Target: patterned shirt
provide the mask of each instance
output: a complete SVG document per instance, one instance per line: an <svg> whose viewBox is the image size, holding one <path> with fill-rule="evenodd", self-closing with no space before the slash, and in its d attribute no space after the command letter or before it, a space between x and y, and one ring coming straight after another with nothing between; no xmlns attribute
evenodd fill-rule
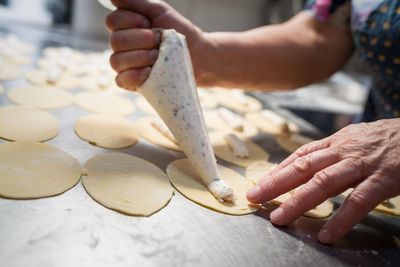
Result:
<svg viewBox="0 0 400 267"><path fill-rule="evenodd" d="M313 0L307 2L306 9L313 14L313 16L321 22L334 24L339 27L345 27L352 32L354 45L359 56L370 65L373 71L373 84L367 102L363 116L363 121L372 121L384 118L396 118L400 117L400 0Z"/></svg>

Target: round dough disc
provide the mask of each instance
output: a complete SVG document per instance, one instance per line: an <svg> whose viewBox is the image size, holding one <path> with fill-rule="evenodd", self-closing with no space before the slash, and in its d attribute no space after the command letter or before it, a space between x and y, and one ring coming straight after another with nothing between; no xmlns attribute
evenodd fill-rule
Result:
<svg viewBox="0 0 400 267"><path fill-rule="evenodd" d="M103 87L99 84L99 80L101 75L109 75L107 74L99 73L97 74L98 73L94 74L88 75L82 78L81 79L80 83L83 90L84 89L90 91L97 91L115 93L119 94L123 94L127 92L127 91L122 88L118 87L113 76L110 75L109 79L109 83L104 87Z"/></svg>
<svg viewBox="0 0 400 267"><path fill-rule="evenodd" d="M298 126L294 123L290 121L288 121L288 129L283 129L273 124L267 120L262 116L260 112L253 112L252 113L248 113L245 117L247 121L251 123L262 131L271 134L276 135L289 132L298 132L299 130Z"/></svg>
<svg viewBox="0 0 400 267"><path fill-rule="evenodd" d="M132 114L134 112L135 108L132 102L128 99L122 96L116 95L111 93L103 92L83 92L78 94L75 98L75 102L80 106L86 110L98 113L112 115L123 116Z"/></svg>
<svg viewBox="0 0 400 267"><path fill-rule="evenodd" d="M131 146L137 143L139 135L134 124L128 120L120 117L105 115L90 114L78 119L75 124L75 131L78 136L92 144L100 147L114 149L118 149Z"/></svg>
<svg viewBox="0 0 400 267"><path fill-rule="evenodd" d="M84 174L82 178L82 184L91 197L105 207L130 215L145 216L149 216L166 206L172 197L174 191L165 173L155 165L140 158L125 154L119 153L107 153L98 155L88 160L84 166Z"/></svg>
<svg viewBox="0 0 400 267"><path fill-rule="evenodd" d="M68 89L77 88L79 85L79 79L73 75L66 72L64 72L61 76L55 83L51 83L47 82L47 72L50 70L34 70L32 71L27 73L25 77L31 83L35 85L58 88L63 89Z"/></svg>
<svg viewBox="0 0 400 267"><path fill-rule="evenodd" d="M264 176L274 168L278 165L277 164L266 161L256 161L258 162L254 162L247 167L246 170L246 178L250 180L255 184L257 184L262 177Z"/></svg>
<svg viewBox="0 0 400 267"><path fill-rule="evenodd" d="M16 67L14 66L2 66L0 69L0 81L7 80L13 80L19 78L20 74L21 71Z"/></svg>
<svg viewBox="0 0 400 267"><path fill-rule="evenodd" d="M71 93L64 91L47 88L33 87L25 87L13 89L8 91L8 96L11 101L15 103L26 107L44 109L53 109L65 107L71 105L73 102L73 97Z"/></svg>
<svg viewBox="0 0 400 267"><path fill-rule="evenodd" d="M76 185L80 178L81 172L81 166L78 161L67 153L57 148L47 144L28 142L7 142L0 145L0 196L15 199L31 199L47 197L61 194Z"/></svg>
<svg viewBox="0 0 400 267"><path fill-rule="evenodd" d="M242 140L246 145L249 152L249 158L242 158L236 157L233 153L231 149L223 138L224 134L218 132L214 132L210 134L210 138L216 157L224 160L228 162L242 167L246 167L255 162L260 161L265 161L269 159L269 154L256 144L249 140Z"/></svg>
<svg viewBox="0 0 400 267"><path fill-rule="evenodd" d="M297 149L306 144L313 141L314 140L297 133L293 133L295 134L286 135L282 135L276 136L276 140L279 145L285 150L290 153L294 153Z"/></svg>
<svg viewBox="0 0 400 267"><path fill-rule="evenodd" d="M157 112L155 110L148 102L144 97L140 96L136 99L135 103L140 109L142 111L149 114L150 115L158 116Z"/></svg>
<svg viewBox="0 0 400 267"><path fill-rule="evenodd" d="M8 106L0 108L0 137L4 139L15 141L26 141L39 142L48 140L54 138L58 133L59 129L58 122L55 116L47 112L18 106Z"/></svg>
<svg viewBox="0 0 400 267"><path fill-rule="evenodd" d="M255 136L258 134L258 130L255 126L248 122L243 118L243 131L237 131L233 129L218 115L218 111L216 110L207 110L203 112L205 120L207 127L214 130L227 132L231 132L239 136L239 137L250 138Z"/></svg>
<svg viewBox="0 0 400 267"><path fill-rule="evenodd" d="M155 118L149 117L145 117L147 118L140 119L137 123L137 124L140 134L141 137L152 143L168 149L180 152L182 152L182 149L174 142L165 136L155 128L151 125L151 121Z"/></svg>
<svg viewBox="0 0 400 267"><path fill-rule="evenodd" d="M202 182L200 178L192 167L188 159L182 159L174 161L168 165L167 170L168 177L170 178L171 182L176 189L186 197L196 203L213 210L232 215L241 215L253 213L259 209L260 205L251 204L247 201L246 192L253 187L253 183L231 169L218 165L219 174L234 191L236 198L235 203L229 203L225 202L221 203L209 192L207 188Z"/></svg>

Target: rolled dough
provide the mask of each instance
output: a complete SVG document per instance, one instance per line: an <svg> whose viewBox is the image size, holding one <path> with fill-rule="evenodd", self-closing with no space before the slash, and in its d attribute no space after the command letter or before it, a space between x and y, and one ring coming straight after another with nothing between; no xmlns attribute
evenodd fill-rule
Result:
<svg viewBox="0 0 400 267"><path fill-rule="evenodd" d="M62 193L73 187L79 181L81 174L81 166L77 160L65 152L57 148L47 144L28 142L7 142L0 145L0 196L15 199L31 199L47 197L57 195Z"/></svg>
<svg viewBox="0 0 400 267"><path fill-rule="evenodd" d="M139 130L140 136L152 143L168 149L180 152L182 152L182 149L174 142L169 139L155 128L151 125L151 121L155 118L151 117L146 117L141 119L136 123Z"/></svg>
<svg viewBox="0 0 400 267"><path fill-rule="evenodd" d="M205 110L204 113L205 121L207 125L207 127L213 130L216 130L220 132L231 132L241 137L248 138L255 137L258 133L258 129L250 123L248 122L243 118L243 131L240 132L230 128L230 127L219 115L217 111L218 110Z"/></svg>
<svg viewBox="0 0 400 267"><path fill-rule="evenodd" d="M35 85L51 87L63 89L68 89L77 88L79 85L79 79L70 73L64 72L57 82L53 83L51 83L47 82L47 75L48 70L34 70L29 72L28 72L25 77L31 83Z"/></svg>
<svg viewBox="0 0 400 267"><path fill-rule="evenodd" d="M269 154L256 144L249 140L244 139L242 140L246 145L249 152L249 158L240 158L235 156L231 149L228 145L224 138L224 133L217 132L213 132L209 134L214 151L215 155L219 158L224 160L228 162L242 167L246 167L257 161L265 161L269 159Z"/></svg>
<svg viewBox="0 0 400 267"><path fill-rule="evenodd" d="M0 137L4 139L15 141L26 141L39 142L48 140L53 138L58 134L59 128L58 122L55 116L47 112L19 106L8 106L0 108Z"/></svg>
<svg viewBox="0 0 400 267"><path fill-rule="evenodd" d="M117 153L107 153L95 156L87 161L84 166L84 173L82 179L82 184L91 197L105 207L130 215L145 216L149 216L163 208L169 202L173 195L173 189L169 182L167 175L155 165L142 159L127 154Z"/></svg>
<svg viewBox="0 0 400 267"><path fill-rule="evenodd" d="M134 124L128 120L120 117L105 115L90 114L78 119L75 124L75 131L78 136L92 144L100 147L114 149L118 149L131 146L137 143L139 136L138 132Z"/></svg>
<svg viewBox="0 0 400 267"><path fill-rule="evenodd" d="M182 159L174 161L168 165L167 170L168 177L170 178L171 182L176 189L186 197L196 203L213 210L232 215L243 215L256 212L260 207L260 205L255 205L248 202L246 196L246 192L253 187L253 183L229 168L218 165L219 173L221 177L234 191L236 198L235 203L225 202L221 203L214 197L203 183L200 177L196 173L188 159Z"/></svg>
<svg viewBox="0 0 400 267"><path fill-rule="evenodd" d="M128 99L122 96L121 96L106 92L83 92L75 95L75 101L78 105L87 110L98 113L110 115L124 116L132 114L135 110L133 103Z"/></svg>
<svg viewBox="0 0 400 267"><path fill-rule="evenodd" d="M56 90L48 88L32 87L25 87L19 88L12 89L8 91L8 96L11 101L15 103L26 107L44 109L53 109L65 107L71 105L73 102L73 98L71 93L64 91L60 90Z"/></svg>
<svg viewBox="0 0 400 267"><path fill-rule="evenodd" d="M279 127L278 127L267 120L263 117L260 111L256 112L252 112L245 115L246 120L258 128L262 131L271 134L276 135L284 133L284 131ZM299 130L298 126L294 123L290 121L288 121L289 132L298 132Z"/></svg>

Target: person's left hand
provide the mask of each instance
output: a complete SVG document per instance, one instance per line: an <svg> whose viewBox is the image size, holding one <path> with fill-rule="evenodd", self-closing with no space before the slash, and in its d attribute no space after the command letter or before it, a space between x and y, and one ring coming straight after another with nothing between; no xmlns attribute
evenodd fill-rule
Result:
<svg viewBox="0 0 400 267"><path fill-rule="evenodd" d="M284 193L304 184L292 197L283 203L271 213L270 219L273 224L280 225L286 225L293 221L307 211L315 207L330 197L336 196L350 187L355 187L354 191L348 196L338 210L319 232L318 238L321 243L332 243L343 237L351 228L365 217L372 209L385 200L400 194L400 119L392 119L390 120L382 120L371 123L354 124L344 128L333 135L324 139L312 142L300 148L272 171L262 178L254 188L248 192L247 197L250 202L257 203L264 203L275 198Z"/></svg>

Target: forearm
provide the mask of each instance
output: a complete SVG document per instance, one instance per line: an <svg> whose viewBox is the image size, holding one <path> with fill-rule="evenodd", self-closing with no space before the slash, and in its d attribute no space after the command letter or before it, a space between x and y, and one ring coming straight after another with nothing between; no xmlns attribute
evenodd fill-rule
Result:
<svg viewBox="0 0 400 267"><path fill-rule="evenodd" d="M328 77L343 66L350 56L353 48L352 41L350 33L316 21L306 13L301 13L289 21L282 24L263 27L240 33L210 33L205 35L210 47L206 51L207 65L203 65L201 74L197 75L199 84L206 86L241 87L251 89L269 90L280 89L292 89L321 80Z"/></svg>

